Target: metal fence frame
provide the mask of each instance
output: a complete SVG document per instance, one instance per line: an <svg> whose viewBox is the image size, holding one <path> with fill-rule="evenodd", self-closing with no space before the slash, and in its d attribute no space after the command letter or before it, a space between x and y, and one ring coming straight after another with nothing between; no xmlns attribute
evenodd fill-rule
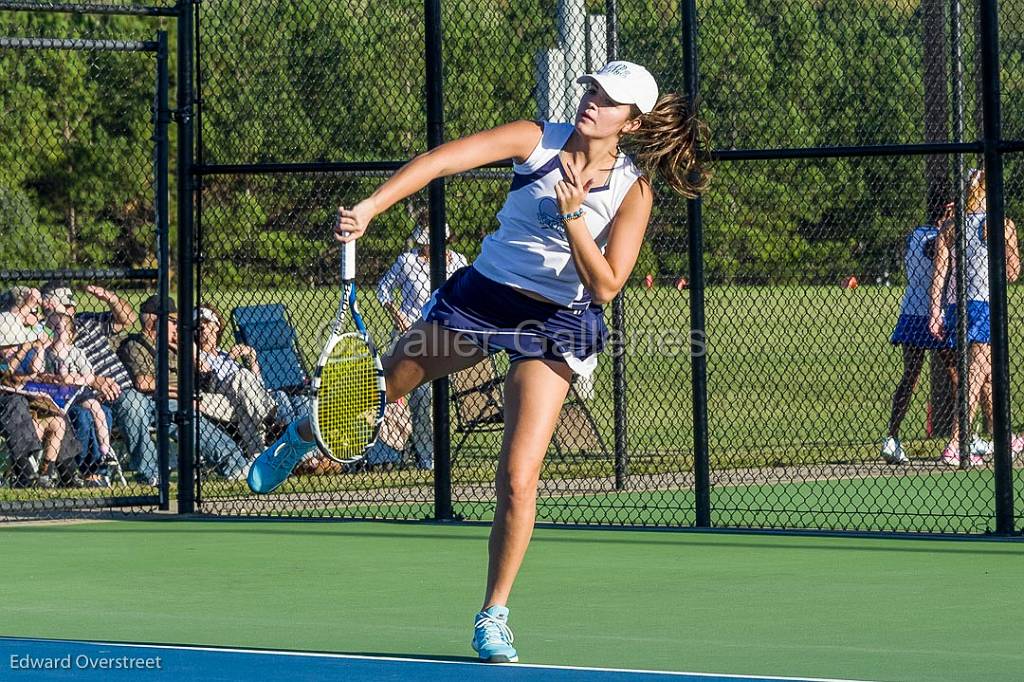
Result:
<svg viewBox="0 0 1024 682"><path fill-rule="evenodd" d="M145 41L99 40L51 37L0 37L0 47L29 50L102 51L152 53L155 59L154 80L154 98L151 108L153 127L154 203L157 268L103 268L31 270L1 270L0 280L79 279L127 281L155 281L162 300L166 300L169 289L169 126L172 114L168 100L169 88L169 47L167 31L155 31L154 39ZM26 518L53 513L74 513L82 510L142 508L151 507L164 511L171 509L170 491L168 426L172 417L168 402L168 342L165 325L160 323L158 335L156 404L158 469L160 473L156 495L116 495L78 499L42 500L0 503L0 515L10 514L15 518ZM149 16L168 16L174 13L172 8L61 3L44 4L15 0L2 0L0 11ZM158 318L163 322L169 313L162 303Z"/></svg>
<svg viewBox="0 0 1024 682"><path fill-rule="evenodd" d="M1009 448L1010 431L1006 286L1003 233L1003 193L1002 158L1005 153L1024 150L1024 142L1001 139L997 0L981 0L981 41L983 45L983 87L984 133L982 140L907 144L855 145L830 147L728 150L712 153L716 162L924 155L950 155L958 158L967 152L985 155L991 225L988 238L991 257L993 339L995 422L996 536L1014 536L1012 464ZM711 490L707 416L707 359L703 353L691 353L696 528L711 528ZM430 149L444 142L441 0L423 1L426 36L427 131ZM201 210L203 178L223 174L334 172L360 173L396 170L403 162L231 164L204 164L201 144L190 174L198 184L198 199ZM435 451L436 455L434 518L439 521L459 520L453 512L447 378L434 382ZM702 199L688 200L691 329L697 336L706 334L704 319L705 298ZM615 392L615 468L618 478L626 475L628 444L625 386L628 359L622 349L612 348ZM695 0L682 0L681 42L686 95L695 100L699 93L697 36L699 19ZM437 180L429 186L432 245L432 284L436 289L444 280L443 264L445 211L445 181ZM182 348L189 348L192 290L183 279L179 289L182 306ZM179 68L191 59L191 17L182 12L180 22ZM606 0L610 56L616 55L616 0ZM625 301L621 293L612 306L612 327L623 328ZM184 513L196 509L185 484L178 508ZM185 238L179 241L182 272L191 272ZM189 73L179 71L179 87L185 91ZM190 422L191 414L178 414L178 422L184 427ZM180 171L193 161L182 156ZM182 202L180 208L184 216L191 207ZM192 359L181 353L182 367ZM182 140L191 140L191 134L183 134ZM183 466L182 481L188 480Z"/></svg>
<svg viewBox="0 0 1024 682"><path fill-rule="evenodd" d="M1019 536L1015 523L1011 437L1007 298L1004 244L1004 155L1024 151L1024 140L1003 140L1001 112L998 0L979 0L983 134L980 140L962 141L962 119L954 123L956 141L798 148L734 149L712 152L716 163L938 155L960 158L967 153L984 155L991 230L989 234L993 357L995 536ZM166 104L167 91L162 89L159 121L165 126L173 113L178 135L177 166L179 346L178 367L194 367L193 344L196 332L192 308L202 288L202 231L204 179L220 175L327 173L368 174L395 171L404 161L209 164L205 161L202 134L202 17L200 0L179 0L172 6L148 6L25 2L21 0L0 0L0 10L65 12L116 15L177 17L177 108L172 112ZM708 449L707 355L695 351L691 355L691 400L693 427L695 529L712 529L711 465ZM167 471L167 430L171 417L181 431L195 437L180 439L177 511L182 514L202 513L202 484L195 466L198 423L192 401L184 400L175 414L168 414L165 401L158 411L162 470ZM427 130L429 149L445 142L442 0L424 0ZM447 378L433 383L435 462L433 518L438 521L454 521ZM687 201L690 315L692 338L707 338L702 198ZM625 386L629 360L624 348L613 347L615 480L620 483L627 476L629 445ZM685 95L696 102L700 91L698 33L700 20L695 0L681 0L680 44ZM437 180L429 186L431 241L431 283L435 288L444 281L445 180ZM167 294L167 206L160 213L160 294ZM617 55L618 0L605 0L609 56ZM612 328L625 328L625 298L620 293L611 306ZM194 372L183 371L178 382L182 396L199 396ZM167 340L160 344L160 396L167 401ZM170 509L167 475L160 485L159 508ZM167 131L155 138L166 169ZM167 202L166 172L158 189L158 201ZM159 48L166 78L166 35ZM959 2L952 0L953 20L959 22ZM960 57L954 52L954 69Z"/></svg>

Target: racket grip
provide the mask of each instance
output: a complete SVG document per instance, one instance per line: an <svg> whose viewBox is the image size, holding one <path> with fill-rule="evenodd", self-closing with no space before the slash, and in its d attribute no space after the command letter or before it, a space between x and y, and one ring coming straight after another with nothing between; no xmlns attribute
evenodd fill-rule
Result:
<svg viewBox="0 0 1024 682"><path fill-rule="evenodd" d="M356 244L354 240L341 245L340 262L341 280L344 282L354 281L356 272L355 260Z"/></svg>

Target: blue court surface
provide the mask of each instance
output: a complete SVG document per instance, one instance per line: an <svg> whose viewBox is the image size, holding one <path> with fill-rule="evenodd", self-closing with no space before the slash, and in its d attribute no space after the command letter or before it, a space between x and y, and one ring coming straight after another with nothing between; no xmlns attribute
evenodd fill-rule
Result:
<svg viewBox="0 0 1024 682"><path fill-rule="evenodd" d="M845 682L840 680L722 675L532 665L524 664L487 665L469 661L452 661L302 652L131 644L24 638L0 638L0 680L180 680L223 681L287 680L291 682L310 680L340 680L345 682L396 681L410 682L465 681L483 682L512 680L528 682L721 682L761 680L788 682Z"/></svg>

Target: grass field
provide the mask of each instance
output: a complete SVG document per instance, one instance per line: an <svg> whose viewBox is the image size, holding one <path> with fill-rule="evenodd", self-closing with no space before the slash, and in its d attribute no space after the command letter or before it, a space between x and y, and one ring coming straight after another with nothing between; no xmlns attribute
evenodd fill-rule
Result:
<svg viewBox="0 0 1024 682"><path fill-rule="evenodd" d="M775 449L828 448L879 442L884 434L892 393L901 371L901 356L888 342L898 308L901 288L867 286L852 290L819 286L781 286L777 287L710 287L707 292L707 342L710 452L725 459ZM668 286L627 289L629 447L638 452L686 452L692 447L688 295ZM334 289L313 288L304 290L205 291L205 298L223 309L264 302L285 302L309 360L314 359L334 311L337 293ZM610 429L613 419L611 356L601 356L591 409L602 426ZM362 290L360 304L376 339L388 339L390 326L371 292ZM905 423L904 436L911 440L924 437L926 386L922 385ZM1010 288L1011 336L1020 325L1024 295L1018 287ZM1011 368L1024 359L1020 344L1013 344ZM1015 391L1015 414L1024 408L1024 391ZM926 449L928 455L942 447L936 442Z"/></svg>
<svg viewBox="0 0 1024 682"><path fill-rule="evenodd" d="M901 370L899 352L887 342L901 293L898 288L865 286L851 291L837 287L783 286L777 287L712 287L707 292L709 448L714 471L874 461L888 415L890 396ZM692 429L687 294L671 287L627 290L627 380L628 448L632 475L692 472ZM227 313L235 306L272 302L285 302L308 360L316 354L335 307L337 291L331 287L300 290L205 290L203 298ZM832 507L834 496L817 483L796 495L793 481L781 481L777 491L743 503L752 509L782 509L795 500L798 507L782 514L797 525L820 524L815 511ZM370 476L301 480L301 490L316 492L430 486L430 475L401 471ZM499 433L471 435L454 473L455 484L485 484L493 479L493 457L498 447ZM607 354L601 357L589 406L610 449L613 437L612 362ZM924 438L926 381L924 377L904 426L905 444L912 458L934 458L944 441ZM543 476L557 487L557 481L612 476L612 461L590 458L561 460L551 457ZM914 486L911 491L924 496L923 503L934 509L951 506L966 509L991 500L991 486L940 492L938 500ZM617 497L621 512L642 520L662 513L664 521L687 523L693 505L685 486L665 498L677 511L626 511L625 501ZM885 512L885 501L868 484L843 483L843 496L869 514ZM371 291L362 290L361 307L377 339L389 338L389 326ZM1021 325L1024 296L1019 287L1010 287L1011 340ZM244 494L242 486L210 480L203 490L208 499ZM1024 475L1017 474L1017 514L1024 520ZM1014 415L1024 414L1024 391L1013 391ZM1011 346L1011 368L1021 366L1021 343ZM737 512L720 518L750 525L750 519ZM561 496L554 504L568 509L573 500Z"/></svg>
<svg viewBox="0 0 1024 682"><path fill-rule="evenodd" d="M776 287L710 287L707 292L707 330L709 450L723 462L732 457L747 459L762 452L765 460L803 450L832 450L836 456L873 456L874 448L851 450L851 446L878 443L884 434L893 389L901 374L901 355L888 342L902 293L898 287L861 287L853 291L821 286L780 286ZM638 452L687 452L692 446L688 295L671 287L633 288L627 290L629 449ZM207 291L208 298L225 308L265 301L285 302L310 360L316 353L333 310L336 293L332 288L284 291ZM613 418L611 356L603 355L595 378L596 392L591 408L601 426L610 430ZM926 381L924 377L904 426L905 440L924 438ZM360 303L376 337L388 339L389 327L379 306L365 290ZM1024 296L1018 287L1010 287L1011 339L1020 325ZM1020 343L1011 348L1011 368L1024 359ZM1015 414L1024 408L1024 392L1013 391ZM920 454L938 454L941 443L922 444Z"/></svg>
<svg viewBox="0 0 1024 682"><path fill-rule="evenodd" d="M709 449L714 469L874 461L889 415L891 395L901 373L901 355L888 341L903 291L898 287L866 286L850 291L834 286L729 287L709 287L706 300L707 334ZM626 291L628 448L635 472L683 472L692 470L692 427L688 294L671 287L631 288ZM331 288L287 291L207 291L208 298L224 309L257 302L278 301L286 303L309 359L315 354L333 311L336 292ZM933 458L941 451L944 440L925 438L927 378L924 374L902 432L910 457ZM613 436L612 359L605 353L595 376L595 396L588 404L607 443ZM611 463L590 461L569 465L552 461L545 470L545 478L611 475ZM390 327L371 292L363 290L361 306L377 339L387 339ZM467 445L489 460L498 447L499 433L471 435ZM1011 340L1021 325L1024 295L1019 287L1010 287ZM489 466L454 472L456 480L488 480ZM991 493L961 490L952 496L968 508ZM828 497L815 498L813 485L805 497L797 496L808 509L822 508ZM1014 414L1024 414L1024 391L1012 391ZM1011 367L1022 366L1022 345L1014 342L1011 348ZM1024 477L1018 476L1018 509L1024 506ZM797 508L789 516L809 522L809 515Z"/></svg>

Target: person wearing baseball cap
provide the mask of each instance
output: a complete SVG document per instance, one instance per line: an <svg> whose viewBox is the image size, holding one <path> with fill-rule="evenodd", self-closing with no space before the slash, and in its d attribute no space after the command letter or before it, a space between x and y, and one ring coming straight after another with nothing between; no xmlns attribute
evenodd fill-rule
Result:
<svg viewBox="0 0 1024 682"><path fill-rule="evenodd" d="M160 311L160 304L161 300L159 296L155 294L147 298L140 306L140 314L147 315L158 315ZM177 313L176 305L173 299L167 297L164 302L169 315L173 315Z"/></svg>
<svg viewBox="0 0 1024 682"><path fill-rule="evenodd" d="M661 92L649 70L629 61L615 61L579 78L584 88L572 122L518 120L441 145L415 157L354 206L339 208L334 239L345 244L361 237L378 215L439 179L511 159L514 176L497 219L498 229L485 237L473 265L454 272L429 299L383 364L388 401L394 402L431 381L469 368L497 351L506 351L510 362L504 393L504 436L497 466L496 505L489 547L488 577L481 610L475 614L472 645L482 662L517 662L506 604L527 549L535 519L537 481L573 375L590 376L610 338L601 306L618 296L637 262L653 206L652 184L660 181L684 197L696 197L709 181L707 132L690 99ZM251 490L266 494L281 486L297 462L316 447L310 422L306 419L293 422L284 435L254 461L248 480Z"/></svg>
<svg viewBox="0 0 1024 682"><path fill-rule="evenodd" d="M92 285L82 286L82 291L98 299L107 305L109 312L99 313L79 313L77 295L69 282L58 280L45 283L41 290L43 307L48 312L60 312L61 308L75 318L75 323L84 337L89 338L102 334L115 335L131 327L136 321L135 312L130 304L113 292L103 287Z"/></svg>
<svg viewBox="0 0 1024 682"><path fill-rule="evenodd" d="M135 389L150 398L155 398L157 378L157 343L160 318L161 298L153 294L140 305L141 332L127 336L118 347L117 353L128 371ZM200 414L197 418L199 438L198 443L200 455L206 463L216 468L217 473L228 479L244 479L247 469L247 462L240 448L224 430ZM177 352L171 352L168 356L168 393L172 411L177 410L178 392L178 377ZM173 299L167 298L162 302L168 313L166 327L168 342L171 349L177 349L177 310ZM143 462L151 484L156 480L155 461Z"/></svg>
<svg viewBox="0 0 1024 682"><path fill-rule="evenodd" d="M48 315L72 315L75 334L74 345L81 349L93 371L89 387L102 404L104 411L108 411L128 450L132 467L141 481L149 483L155 480L156 445L149 431L154 409L152 400L134 388L129 372L114 350L122 332L132 327L138 319L134 307L114 292L98 285L86 285L77 289L67 280L51 280L42 286L42 306ZM101 444L102 427L89 411L76 408L69 411L78 439L85 444L88 457L95 461L111 462L116 458L111 454L103 455ZM79 311L79 291L107 305L106 311ZM152 471L141 471L149 461L154 462Z"/></svg>
<svg viewBox="0 0 1024 682"><path fill-rule="evenodd" d="M228 350L222 349L220 344L225 324L218 310L210 304L203 304L194 309L193 318L197 325L197 350L196 361L207 399L204 403L204 414L230 422L235 428L246 457L255 457L265 446L268 430L275 429L278 433L286 424L276 425L277 402L263 385L256 350L244 344L235 344ZM206 411L206 403L224 405L224 412Z"/></svg>
<svg viewBox="0 0 1024 682"><path fill-rule="evenodd" d="M50 311L50 306L59 305L67 309L77 307L77 301L74 292L69 283L61 281L53 281L45 283L41 290L44 306Z"/></svg>
<svg viewBox="0 0 1024 682"><path fill-rule="evenodd" d="M377 284L376 293L378 300L391 319L394 327L393 339L409 329L419 318L431 295L429 209L425 201L411 200L406 203L407 212L415 226L409 240L412 248L400 254ZM429 383L412 390L407 397L412 420L411 447L417 469L433 470L432 392ZM403 454L379 438L366 456L366 464L383 465L401 463ZM450 277L468 265L467 257L451 248L446 250L446 276ZM385 414L385 423L392 421L398 412L389 407ZM452 236L449 225L445 223L446 240Z"/></svg>
<svg viewBox="0 0 1024 682"><path fill-rule="evenodd" d="M659 88L653 76L645 67L628 61L611 61L595 73L584 74L575 81L580 84L596 83L601 87L611 100L619 104L634 104L642 114L649 114L658 102Z"/></svg>

